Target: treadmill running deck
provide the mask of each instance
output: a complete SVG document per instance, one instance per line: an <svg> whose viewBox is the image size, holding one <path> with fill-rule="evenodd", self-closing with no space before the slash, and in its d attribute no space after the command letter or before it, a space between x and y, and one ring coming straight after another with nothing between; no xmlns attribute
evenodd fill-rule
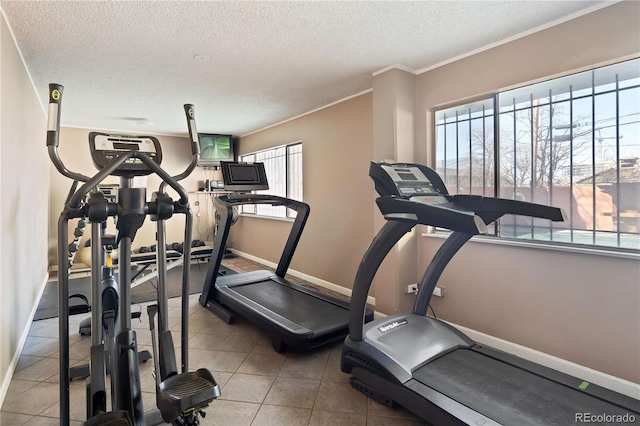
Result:
<svg viewBox="0 0 640 426"><path fill-rule="evenodd" d="M317 335L328 334L344 328L348 324L349 314L348 309L334 304L273 281L268 280L249 284L231 287L231 289L241 295L253 301L257 301L265 308L295 323L312 331Z"/></svg>
<svg viewBox="0 0 640 426"><path fill-rule="evenodd" d="M543 378L511 365L468 349L459 349L437 359L414 371L414 379L483 414L490 416L493 420L506 425L544 425L548 426L573 424L580 413L623 415L629 413L620 407L593 397L580 391ZM603 424L620 424L618 423L599 423Z"/></svg>

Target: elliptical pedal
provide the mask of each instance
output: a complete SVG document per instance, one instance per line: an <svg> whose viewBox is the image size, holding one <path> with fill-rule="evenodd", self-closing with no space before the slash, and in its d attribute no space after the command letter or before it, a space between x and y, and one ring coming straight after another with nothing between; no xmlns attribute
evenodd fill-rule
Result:
<svg viewBox="0 0 640 426"><path fill-rule="evenodd" d="M208 370L200 369L195 372L190 372L177 375L171 377L160 384L161 390L165 396L173 400L181 400L190 397L194 399L195 403L185 408L197 408L199 404L206 400L209 402L213 399L219 396L219 392L215 392L215 389L219 387ZM202 398L195 398L198 396L202 396Z"/></svg>
<svg viewBox="0 0 640 426"><path fill-rule="evenodd" d="M184 419L178 424L198 425L198 415L205 415L200 409L206 406L221 395L219 386L211 373L207 369L201 368L196 371L174 374L163 381L160 375L159 359L155 329L155 317L158 312L158 305L149 305L147 309L151 333L156 383L156 402L164 422L173 423L181 417Z"/></svg>
<svg viewBox="0 0 640 426"><path fill-rule="evenodd" d="M158 385L159 391L157 399L157 404L164 420L168 422L172 422L184 413L189 413L198 412L200 408L206 407L211 402L220 396L220 389L212 375L207 369L198 369L197 371L183 373L170 377Z"/></svg>

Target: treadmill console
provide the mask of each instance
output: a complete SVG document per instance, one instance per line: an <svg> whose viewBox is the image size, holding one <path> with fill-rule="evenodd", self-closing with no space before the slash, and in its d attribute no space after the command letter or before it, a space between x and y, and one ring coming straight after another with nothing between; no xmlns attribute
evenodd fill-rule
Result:
<svg viewBox="0 0 640 426"><path fill-rule="evenodd" d="M94 164L98 169L102 169L108 165L113 159L127 152L133 151L145 154L160 166L162 158L162 154L159 142L157 138L150 136L133 136L113 135L96 132L89 133L90 150ZM149 175L153 171L137 157L131 157L114 172L113 175L130 177L135 176Z"/></svg>
<svg viewBox="0 0 640 426"><path fill-rule="evenodd" d="M409 199L416 202L431 204L441 204L449 202L445 196L448 192L444 184L436 172L425 166L417 164L391 163L376 163L372 162L370 168L369 175L374 180L376 191L382 196L394 196Z"/></svg>
<svg viewBox="0 0 640 426"><path fill-rule="evenodd" d="M268 190L269 188L267 177L264 164L260 162L256 163L244 162L231 162L221 161L220 164L223 178L224 188L227 191L244 193L261 190Z"/></svg>
<svg viewBox="0 0 640 426"><path fill-rule="evenodd" d="M376 202L382 214L389 220L416 220L418 223L471 234L487 233L486 225L507 214L511 214L560 221L566 220L562 209L528 202L469 194L450 195L440 176L431 168L418 164L388 163L377 163L371 162L369 173L375 184L375 189L380 195Z"/></svg>

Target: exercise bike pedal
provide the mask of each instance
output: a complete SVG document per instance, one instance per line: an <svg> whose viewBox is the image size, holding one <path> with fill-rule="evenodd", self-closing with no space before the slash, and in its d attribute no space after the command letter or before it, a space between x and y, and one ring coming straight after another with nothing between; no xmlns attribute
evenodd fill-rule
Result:
<svg viewBox="0 0 640 426"><path fill-rule="evenodd" d="M169 423L173 422L184 413L196 411L206 406L215 399L220 396L220 389L212 374L208 370L201 368L196 371L178 374L170 377L158 385L157 405L165 422Z"/></svg>

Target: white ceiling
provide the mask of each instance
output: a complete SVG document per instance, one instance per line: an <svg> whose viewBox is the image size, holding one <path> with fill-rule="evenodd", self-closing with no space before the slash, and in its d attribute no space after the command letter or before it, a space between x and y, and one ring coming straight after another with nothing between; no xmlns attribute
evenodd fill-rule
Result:
<svg viewBox="0 0 640 426"><path fill-rule="evenodd" d="M186 134L182 105L190 102L196 105L198 130L243 135L323 106L371 88L372 73L394 64L419 72L457 57L611 4L600 1L423 1L419 2L323 1L260 1L240 2L218 1L1 1L1 5L42 101L47 104L47 83L54 82L65 85L61 124L94 129L110 129L135 133ZM211 57L209 63L195 60L196 54ZM137 118L145 118L152 122L140 123Z"/></svg>

